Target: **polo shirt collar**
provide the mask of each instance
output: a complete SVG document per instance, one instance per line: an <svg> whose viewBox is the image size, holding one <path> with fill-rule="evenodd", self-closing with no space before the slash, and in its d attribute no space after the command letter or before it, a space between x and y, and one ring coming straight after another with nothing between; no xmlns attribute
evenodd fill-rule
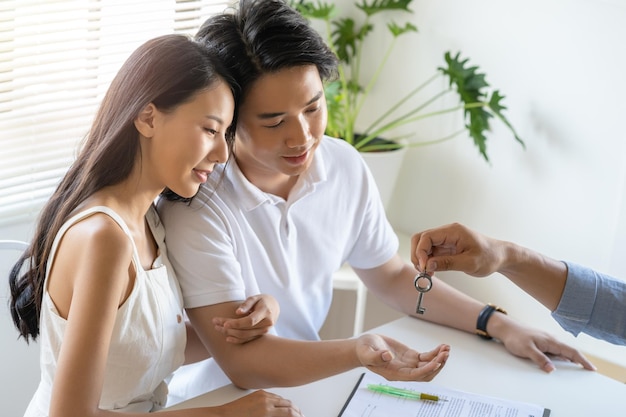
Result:
<svg viewBox="0 0 626 417"><path fill-rule="evenodd" d="M243 210L250 211L266 203L271 204L277 204L286 201L280 197L264 192L250 182L245 176L238 165L234 157L226 166L226 177L230 179L236 198L238 198ZM313 192L317 184L326 181L327 177L324 160L320 145L316 150L311 164L307 170L301 175L291 191L288 201L291 204L300 199Z"/></svg>

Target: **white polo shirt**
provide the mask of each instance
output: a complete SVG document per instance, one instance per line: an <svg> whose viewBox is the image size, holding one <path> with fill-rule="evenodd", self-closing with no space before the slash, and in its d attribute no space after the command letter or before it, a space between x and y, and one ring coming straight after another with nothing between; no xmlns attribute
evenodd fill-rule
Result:
<svg viewBox="0 0 626 417"><path fill-rule="evenodd" d="M343 140L324 137L316 151L311 166L301 175L287 200L262 191L248 181L232 159L223 170L216 169L191 203L160 201L157 207L165 227L168 253L179 279L186 309L244 299L251 294L268 293L278 300L281 310L275 329L277 335L295 339L316 340L331 305L333 273L345 262L362 269L374 268L388 261L398 251L398 240L386 217L375 183L359 153Z"/></svg>

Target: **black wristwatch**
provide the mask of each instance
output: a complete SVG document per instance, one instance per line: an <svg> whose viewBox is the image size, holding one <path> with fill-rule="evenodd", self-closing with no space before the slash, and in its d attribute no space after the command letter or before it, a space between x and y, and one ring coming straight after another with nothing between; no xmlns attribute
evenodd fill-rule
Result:
<svg viewBox="0 0 626 417"><path fill-rule="evenodd" d="M475 333L480 337L487 340L493 339L486 330L488 321L492 314L497 311L503 314L508 314L505 310L500 307L496 306L492 304L487 304L481 311L478 316L476 325L476 329Z"/></svg>

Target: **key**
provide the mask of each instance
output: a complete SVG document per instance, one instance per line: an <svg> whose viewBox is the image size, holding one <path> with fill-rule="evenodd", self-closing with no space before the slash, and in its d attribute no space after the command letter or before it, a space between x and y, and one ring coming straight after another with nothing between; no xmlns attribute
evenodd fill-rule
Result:
<svg viewBox="0 0 626 417"><path fill-rule="evenodd" d="M425 308L421 306L423 295L425 293L421 292L420 291L418 298L417 306L416 309L416 313L419 314L424 314L425 310Z"/></svg>
<svg viewBox="0 0 626 417"><path fill-rule="evenodd" d="M414 281L414 285L419 294L417 303L416 312L418 314L424 314L425 308L421 306L423 295L427 292L432 288L432 279L430 275L424 272L416 276ZM425 283L422 281L426 281Z"/></svg>

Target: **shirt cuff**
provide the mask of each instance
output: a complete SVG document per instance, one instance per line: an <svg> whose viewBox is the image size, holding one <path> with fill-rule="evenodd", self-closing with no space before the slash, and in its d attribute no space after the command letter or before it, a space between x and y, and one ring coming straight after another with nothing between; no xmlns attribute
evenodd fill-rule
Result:
<svg viewBox="0 0 626 417"><path fill-rule="evenodd" d="M199 294L191 296L187 296L183 298L185 308L194 308L203 307L220 303L244 300L246 299L245 290L239 289L241 290L233 289L213 293Z"/></svg>
<svg viewBox="0 0 626 417"><path fill-rule="evenodd" d="M583 330L589 321L593 310L597 292L598 283L595 275L591 269L572 263L563 261L567 268L567 279L561 299L556 309L551 315L564 329L576 336Z"/></svg>

